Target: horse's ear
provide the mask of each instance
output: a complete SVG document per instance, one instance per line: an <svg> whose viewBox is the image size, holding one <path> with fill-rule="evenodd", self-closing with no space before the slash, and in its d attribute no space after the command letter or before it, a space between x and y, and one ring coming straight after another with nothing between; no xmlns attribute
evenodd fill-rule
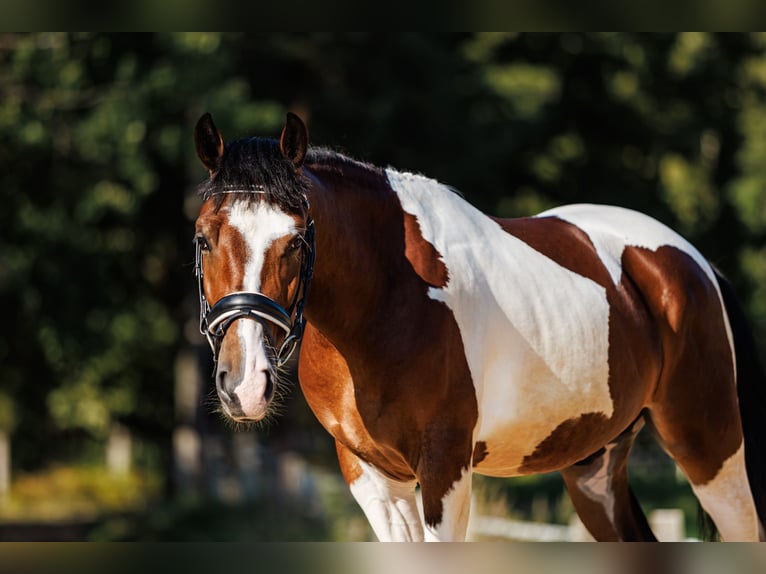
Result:
<svg viewBox="0 0 766 574"><path fill-rule="evenodd" d="M195 128L194 137L197 154L203 165L209 170L211 174L219 168L224 151L224 141L220 132L214 123L210 113L205 113L198 121Z"/></svg>
<svg viewBox="0 0 766 574"><path fill-rule="evenodd" d="M280 148L283 154L291 160L296 167L300 167L304 161L308 146L308 131L303 121L294 113L288 112L286 118L286 122L280 138Z"/></svg>

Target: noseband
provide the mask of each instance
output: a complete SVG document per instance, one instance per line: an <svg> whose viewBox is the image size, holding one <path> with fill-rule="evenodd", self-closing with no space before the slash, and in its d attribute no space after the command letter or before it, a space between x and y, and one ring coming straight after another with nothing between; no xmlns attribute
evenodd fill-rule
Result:
<svg viewBox="0 0 766 574"><path fill-rule="evenodd" d="M312 277L315 254L315 237L313 220L309 214L301 248L301 269L298 286L292 303L287 310L274 300L259 292L235 292L221 298L211 308L204 294L201 244L196 242L195 273L197 278L200 306L200 333L206 337L213 353L213 360L217 363L222 341L229 327L237 320L245 318L258 321L264 328L265 337L271 338L267 329L266 321L272 324L284 332L284 338L277 352L277 366L282 367L289 359L302 339L305 325L304 306L309 284ZM263 190L227 190L217 193L263 193ZM306 198L305 206L308 211L309 206Z"/></svg>

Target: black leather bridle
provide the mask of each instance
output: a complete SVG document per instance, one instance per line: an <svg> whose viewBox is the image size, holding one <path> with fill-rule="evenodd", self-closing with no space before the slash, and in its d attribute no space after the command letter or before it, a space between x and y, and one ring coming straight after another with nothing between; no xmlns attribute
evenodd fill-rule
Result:
<svg viewBox="0 0 766 574"><path fill-rule="evenodd" d="M274 300L259 292L235 292L222 297L211 308L204 294L201 241L196 243L195 273L198 283L200 310L200 333L206 337L213 353L214 360L217 364L221 343L228 329L236 320L246 318L258 321L264 328L264 335L270 338L266 322L272 323L285 333L277 353L277 368L282 367L289 359L302 339L305 325L304 308L308 287L312 277L315 255L315 231L313 219L308 215L301 248L301 270L298 284L293 301L287 310ZM264 193L258 190L228 190L220 193ZM305 199L305 206L308 212L309 202Z"/></svg>

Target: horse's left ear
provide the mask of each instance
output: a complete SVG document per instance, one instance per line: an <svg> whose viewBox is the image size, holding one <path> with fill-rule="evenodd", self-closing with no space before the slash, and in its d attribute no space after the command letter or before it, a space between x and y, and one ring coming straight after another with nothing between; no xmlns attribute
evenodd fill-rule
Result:
<svg viewBox="0 0 766 574"><path fill-rule="evenodd" d="M280 148L283 154L291 160L297 168L303 164L307 150L308 144L308 131L303 121L295 113L288 112L286 118L286 122L280 138Z"/></svg>
<svg viewBox="0 0 766 574"><path fill-rule="evenodd" d="M195 128L194 137L196 149L199 159L209 171L211 175L219 168L224 151L224 141L220 132L213 122L212 117L210 113L205 113L198 121Z"/></svg>

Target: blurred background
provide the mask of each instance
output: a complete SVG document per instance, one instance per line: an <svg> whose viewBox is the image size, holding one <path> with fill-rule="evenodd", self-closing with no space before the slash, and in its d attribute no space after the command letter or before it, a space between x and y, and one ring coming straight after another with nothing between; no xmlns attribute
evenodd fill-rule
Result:
<svg viewBox="0 0 766 574"><path fill-rule="evenodd" d="M286 110L303 116L313 141L375 164L424 173L459 189L472 204L499 216L524 216L564 202L601 202L639 209L678 229L734 281L748 311L762 351L766 351L766 34L256 34L45 34L0 34L0 354L0 540L367 540L373 536L339 475L333 443L308 410L296 385L283 417L266 429L234 430L215 411L209 348L197 331L198 310L193 270L193 221L200 205L194 188L207 175L195 157L191 130L200 115L210 110L227 139L251 135L278 137ZM547 523L554 534L571 520L572 508L557 474L504 480L476 478L475 504L478 516ZM685 536L697 536L695 503L686 482L648 437L641 437L631 464L633 483L646 510L681 509ZM473 530L474 539L512 535L508 523Z"/></svg>

